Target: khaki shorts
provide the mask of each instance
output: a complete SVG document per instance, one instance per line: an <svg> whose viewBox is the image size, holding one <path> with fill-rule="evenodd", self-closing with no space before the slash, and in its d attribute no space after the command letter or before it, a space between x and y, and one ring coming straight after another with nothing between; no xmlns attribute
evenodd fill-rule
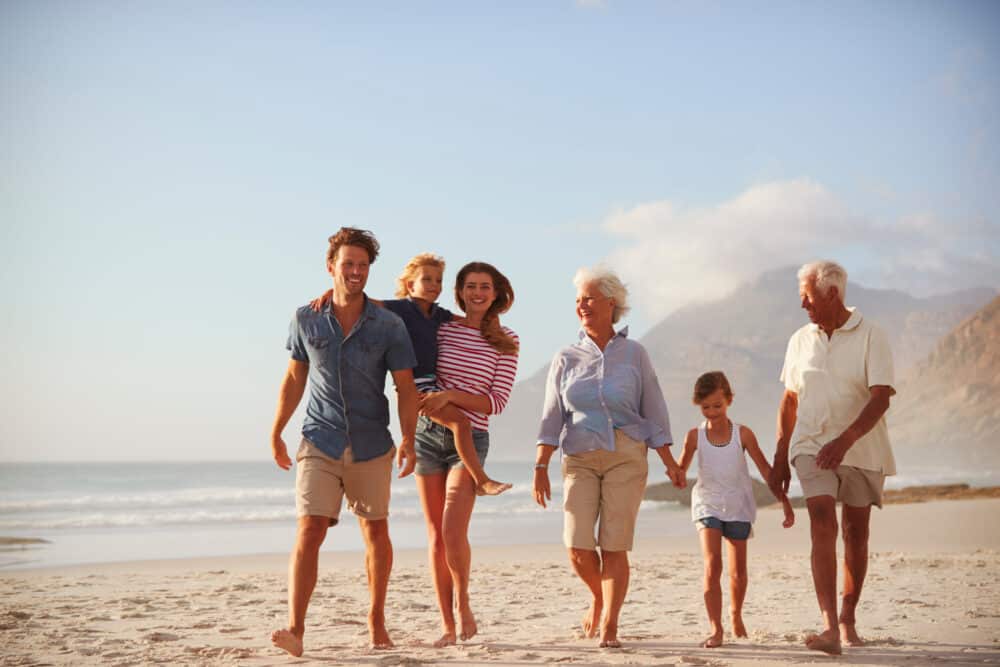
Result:
<svg viewBox="0 0 1000 667"><path fill-rule="evenodd" d="M802 488L803 494L806 498L828 495L852 507L867 507L873 504L881 508L885 475L881 471L868 470L850 466L840 465L833 469L820 469L816 464L816 457L811 455L798 455L793 462Z"/></svg>
<svg viewBox="0 0 1000 667"><path fill-rule="evenodd" d="M646 445L615 430L615 452L600 449L580 454L564 455L562 462L564 485L564 544L570 548L593 550L598 546L604 551L628 551L632 549L636 520L645 489L648 469ZM594 529L599 520L598 536L595 540Z"/></svg>
<svg viewBox="0 0 1000 667"><path fill-rule="evenodd" d="M354 462L351 449L347 448L340 460L329 457L304 437L297 452L296 503L298 516L320 516L329 517L331 526L338 524L343 497L347 497L349 509L357 516L365 519L376 520L387 518L390 495L391 474L395 447L379 457L361 462Z"/></svg>

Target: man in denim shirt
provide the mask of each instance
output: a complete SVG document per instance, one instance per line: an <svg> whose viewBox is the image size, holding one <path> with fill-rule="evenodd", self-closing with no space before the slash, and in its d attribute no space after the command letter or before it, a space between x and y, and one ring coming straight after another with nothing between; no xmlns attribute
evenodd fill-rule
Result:
<svg viewBox="0 0 1000 667"><path fill-rule="evenodd" d="M414 436L417 413L417 394L411 371L417 360L401 318L371 303L364 294L370 265L376 258L379 246L371 232L344 227L331 237L326 262L334 283L332 301L318 313L303 305L292 319L287 346L292 356L282 385L271 437L273 456L278 466L286 470L293 466L281 434L303 396L308 378L310 390L301 443L297 452L296 501L298 517L297 537L289 569L289 627L272 632L272 643L295 657L302 655L305 614L317 577L319 550L329 526L337 524L344 495L352 512L357 515L366 545L366 564L371 600L368 622L373 649L393 647L385 627L384 606L392 559L392 549L387 526L393 447L388 427L389 412L384 390L386 372L391 372L398 391L398 407L402 437L396 457L401 478L411 473L415 467Z"/></svg>

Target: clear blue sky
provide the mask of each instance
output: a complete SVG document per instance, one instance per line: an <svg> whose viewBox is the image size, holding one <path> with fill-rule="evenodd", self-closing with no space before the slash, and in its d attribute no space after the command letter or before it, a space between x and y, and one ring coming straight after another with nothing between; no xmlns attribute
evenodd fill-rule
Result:
<svg viewBox="0 0 1000 667"><path fill-rule="evenodd" d="M841 259L859 282L922 294L1000 283L1000 6L995 2L567 2L460 3L6 2L0 5L0 339L0 459L219 459L264 457L293 309L328 286L323 261L327 237L344 223L373 230L384 244L368 293L386 297L401 266L415 252L436 251L449 261L447 281L466 260L488 260L510 275L518 297L506 322L521 334L521 378L535 371L576 334L571 277L576 267L606 260L622 269L634 292L633 332L639 334L684 302L718 297L760 271L824 256Z"/></svg>

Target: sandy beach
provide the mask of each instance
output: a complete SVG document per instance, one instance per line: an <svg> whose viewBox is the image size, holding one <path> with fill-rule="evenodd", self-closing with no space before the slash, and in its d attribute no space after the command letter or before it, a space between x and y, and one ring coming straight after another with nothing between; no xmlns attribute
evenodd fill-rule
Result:
<svg viewBox="0 0 1000 667"><path fill-rule="evenodd" d="M269 632L285 622L285 555L107 564L7 572L0 580L1 665L77 665L218 664L521 665L563 663L586 665L785 665L835 662L853 665L1000 665L1000 498L891 505L873 513L870 569L859 614L859 629L869 643L835 659L803 649L802 635L818 629L819 615L810 582L807 518L800 510L795 528L782 530L777 510L761 510L750 547L750 585L744 615L751 636L712 650L697 648L707 628L701 594L701 559L693 529L689 538L642 538L632 555L632 584L622 617L621 632L625 645L621 650L597 649L595 640L581 638L578 622L588 601L581 583L573 576L556 534L550 547L481 547L474 550L473 599L481 633L469 642L441 650L430 647L438 632L438 618L422 550L397 551L386 613L396 650L369 651L365 619L367 596L361 553L323 553L303 659L288 658L269 645Z"/></svg>

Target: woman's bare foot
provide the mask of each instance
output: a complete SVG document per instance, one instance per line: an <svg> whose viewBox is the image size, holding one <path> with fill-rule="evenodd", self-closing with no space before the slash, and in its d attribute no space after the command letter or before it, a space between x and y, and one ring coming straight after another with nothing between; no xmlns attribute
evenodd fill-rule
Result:
<svg viewBox="0 0 1000 667"><path fill-rule="evenodd" d="M375 616L369 615L369 628L371 644L371 648L375 650L384 650L394 648L394 644L390 639L384 623L384 618Z"/></svg>
<svg viewBox="0 0 1000 667"><path fill-rule="evenodd" d="M487 478L487 480L481 484L477 485L476 490L476 494L479 496L487 495L494 496L498 495L512 488L513 484L500 482Z"/></svg>
<svg viewBox="0 0 1000 667"><path fill-rule="evenodd" d="M841 621L839 625L840 636L841 640L851 646L863 646L865 643L863 639L857 634L855 624Z"/></svg>
<svg viewBox="0 0 1000 667"><path fill-rule="evenodd" d="M617 624L605 619L602 625L601 632L601 636L599 646L601 648L612 648L614 649L621 648L621 644L617 636Z"/></svg>
<svg viewBox="0 0 1000 667"><path fill-rule="evenodd" d="M811 634L806 637L804 642L807 648L814 650L821 651L830 655L842 655L842 649L840 639L836 631L832 630L828 630L819 635L815 634Z"/></svg>
<svg viewBox="0 0 1000 667"><path fill-rule="evenodd" d="M733 627L733 634L739 638L744 638L749 637L740 612L734 612L730 614Z"/></svg>
<svg viewBox="0 0 1000 667"><path fill-rule="evenodd" d="M281 629L273 632L271 636L271 641L274 646L283 650L295 657L301 657L303 653L303 644L302 639L286 629Z"/></svg>
<svg viewBox="0 0 1000 667"><path fill-rule="evenodd" d="M708 648L713 648L721 646L723 643L723 630L720 628L704 640L701 647Z"/></svg>
<svg viewBox="0 0 1000 667"><path fill-rule="evenodd" d="M460 610L460 630L459 637L462 641L466 641L472 638L478 633L478 629L476 621L471 609Z"/></svg>
<svg viewBox="0 0 1000 667"><path fill-rule="evenodd" d="M592 602L590 610L584 616L582 620L582 627L585 637L589 638L593 638L598 635L600 628L600 622L602 611L602 601L595 598Z"/></svg>
<svg viewBox="0 0 1000 667"><path fill-rule="evenodd" d="M433 648L442 648L447 646L451 646L456 644L456 635L454 631L446 632L437 640L433 644Z"/></svg>

